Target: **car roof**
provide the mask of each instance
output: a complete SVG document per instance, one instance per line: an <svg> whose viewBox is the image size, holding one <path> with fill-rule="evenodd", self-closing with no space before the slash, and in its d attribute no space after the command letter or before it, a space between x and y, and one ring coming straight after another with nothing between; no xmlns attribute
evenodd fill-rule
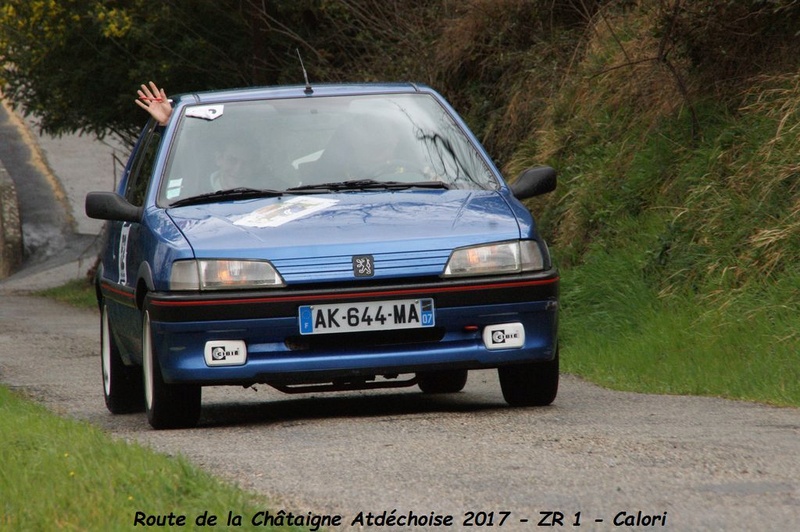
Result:
<svg viewBox="0 0 800 532"><path fill-rule="evenodd" d="M412 83L340 83L338 84L315 84L308 87L304 85L255 87L218 90L179 94L171 97L175 105L182 104L210 104L224 102L266 99L301 98L312 98L317 97L407 93L411 92L422 93L433 93L432 89L424 85Z"/></svg>

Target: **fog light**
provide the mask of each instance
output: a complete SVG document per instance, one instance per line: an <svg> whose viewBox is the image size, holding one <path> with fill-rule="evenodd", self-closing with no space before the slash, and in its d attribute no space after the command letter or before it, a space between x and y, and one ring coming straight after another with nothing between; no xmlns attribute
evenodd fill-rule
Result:
<svg viewBox="0 0 800 532"><path fill-rule="evenodd" d="M204 358L207 366L231 366L244 365L247 360L247 349L244 341L236 340L220 340L216 341L210 341L206 342L204 350Z"/></svg>
<svg viewBox="0 0 800 532"><path fill-rule="evenodd" d="M525 333L524 326L520 323L507 323L503 324L491 325L484 328L483 333L483 340L486 348L490 350L523 348L525 341Z"/></svg>

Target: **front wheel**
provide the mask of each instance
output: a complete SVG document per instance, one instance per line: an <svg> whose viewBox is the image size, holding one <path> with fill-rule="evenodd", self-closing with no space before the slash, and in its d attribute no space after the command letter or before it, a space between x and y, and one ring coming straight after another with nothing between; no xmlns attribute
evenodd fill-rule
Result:
<svg viewBox="0 0 800 532"><path fill-rule="evenodd" d="M551 404L555 399L557 394L559 381L559 356L557 350L552 361L509 365L498 367L498 373L503 397L510 406L545 406Z"/></svg>
<svg viewBox="0 0 800 532"><path fill-rule="evenodd" d="M200 385L182 384L169 384L164 382L162 371L153 346L149 312L145 310L143 315L142 326L142 345L145 405L149 423L155 429L190 428L196 425L200 415L201 405L201 389Z"/></svg>
<svg viewBox="0 0 800 532"><path fill-rule="evenodd" d="M127 414L144 410L144 396L142 386L142 369L137 366L126 366L122 359L111 328L107 305L103 301L101 313L101 363L105 402L108 410L113 414Z"/></svg>

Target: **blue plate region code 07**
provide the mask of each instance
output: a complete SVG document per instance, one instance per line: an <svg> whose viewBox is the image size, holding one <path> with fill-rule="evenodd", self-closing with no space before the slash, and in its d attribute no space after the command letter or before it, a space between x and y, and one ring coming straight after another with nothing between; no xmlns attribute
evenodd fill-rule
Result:
<svg viewBox="0 0 800 532"><path fill-rule="evenodd" d="M352 332L433 327L435 323L434 303L432 299L416 299L362 302L320 305L308 305L300 307L298 316L300 333L304 335L341 333Z"/></svg>

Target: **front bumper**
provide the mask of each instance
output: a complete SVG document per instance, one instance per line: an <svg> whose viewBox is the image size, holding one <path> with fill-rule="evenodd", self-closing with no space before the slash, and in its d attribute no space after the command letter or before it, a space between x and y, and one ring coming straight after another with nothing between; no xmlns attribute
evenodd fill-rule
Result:
<svg viewBox="0 0 800 532"><path fill-rule="evenodd" d="M166 381L206 384L304 383L325 382L338 378L408 373L443 368L485 368L514 363L553 360L557 344L559 279L556 270L534 275L494 277L373 286L362 284L323 290L316 288L251 292L185 293L149 293L145 302L150 314L153 342ZM436 326L430 329L303 336L299 335L298 312L299 306L350 302L385 301L412 298L430 298L434 300ZM210 367L204 355L207 342L242 342L246 348L246 363L239 365ZM507 349L487 348L483 335L484 328L498 324L521 324L525 334L522 345Z"/></svg>

